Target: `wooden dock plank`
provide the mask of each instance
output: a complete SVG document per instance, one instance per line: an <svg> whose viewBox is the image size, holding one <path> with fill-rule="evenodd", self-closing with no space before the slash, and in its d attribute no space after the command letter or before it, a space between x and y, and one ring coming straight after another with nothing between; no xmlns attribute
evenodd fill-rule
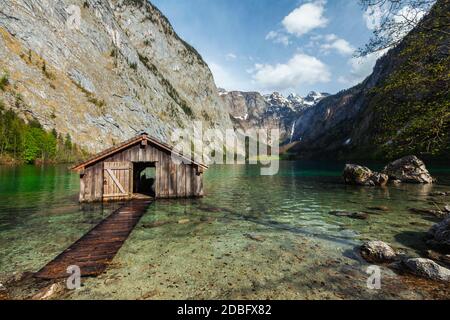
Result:
<svg viewBox="0 0 450 320"><path fill-rule="evenodd" d="M67 268L74 265L80 267L82 277L91 276L97 276L104 272L126 240L148 207L151 203L151 201L134 200L124 205L102 221L81 238L74 243L35 274L35 277L48 280L53 279L68 278Z"/></svg>

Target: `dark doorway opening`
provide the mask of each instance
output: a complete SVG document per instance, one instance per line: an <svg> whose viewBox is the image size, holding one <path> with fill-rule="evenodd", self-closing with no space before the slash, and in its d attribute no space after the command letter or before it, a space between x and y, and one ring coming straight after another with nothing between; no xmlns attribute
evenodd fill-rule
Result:
<svg viewBox="0 0 450 320"><path fill-rule="evenodd" d="M155 162L139 162L137 163L133 163L133 194L139 194L152 197L155 197L156 168Z"/></svg>

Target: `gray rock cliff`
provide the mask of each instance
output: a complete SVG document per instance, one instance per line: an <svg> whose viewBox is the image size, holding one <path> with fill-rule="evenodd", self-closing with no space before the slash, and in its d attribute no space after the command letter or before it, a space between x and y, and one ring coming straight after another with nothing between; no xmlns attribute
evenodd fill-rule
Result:
<svg viewBox="0 0 450 320"><path fill-rule="evenodd" d="M0 71L8 74L10 86L4 91L0 91L0 98L7 108L11 108L26 120L36 119L47 129L54 129L63 134L70 134L74 141L89 151L94 152L130 137L143 130L167 143L174 128L191 127L195 121L202 121L204 128L233 128L226 106L219 96L210 70L196 50L179 38L168 21L155 6L145 1L133 0L86 0L82 1L16 0L0 0Z"/></svg>

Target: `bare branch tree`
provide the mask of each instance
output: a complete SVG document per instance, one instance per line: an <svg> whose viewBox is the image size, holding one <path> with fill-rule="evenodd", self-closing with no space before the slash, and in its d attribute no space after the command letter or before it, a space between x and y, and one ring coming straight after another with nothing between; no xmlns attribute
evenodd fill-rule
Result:
<svg viewBox="0 0 450 320"><path fill-rule="evenodd" d="M370 19L373 30L373 36L365 46L359 49L357 54L360 56L365 56L369 54L379 52L386 49L394 47L399 44L405 35L416 26L420 21L429 11L437 0L359 0L359 1L366 13L368 19Z"/></svg>

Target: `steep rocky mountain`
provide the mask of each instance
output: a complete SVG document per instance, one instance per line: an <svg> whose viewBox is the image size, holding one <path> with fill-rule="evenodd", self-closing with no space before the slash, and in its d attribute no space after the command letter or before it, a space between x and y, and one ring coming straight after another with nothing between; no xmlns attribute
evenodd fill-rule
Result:
<svg viewBox="0 0 450 320"><path fill-rule="evenodd" d="M219 89L219 94L229 109L231 117L236 127L244 130L261 128L268 129L272 129L276 128L280 129L281 139L285 142L291 142L292 135L295 122L305 110L313 106L328 95L327 93L310 92L305 98L295 94L290 94L287 98L277 92L264 96L257 92L248 92L234 91L228 92L223 89Z"/></svg>
<svg viewBox="0 0 450 320"><path fill-rule="evenodd" d="M373 72L364 82L354 87L324 99L315 106L305 111L296 122L294 133L294 140L299 142L290 150L299 157L310 158L394 158L413 153L425 158L448 159L450 155L450 76L448 72L450 65L449 54L450 34L450 2L446 0L438 0L430 12L415 29L410 32L397 47L391 50L377 62Z"/></svg>
<svg viewBox="0 0 450 320"><path fill-rule="evenodd" d="M26 120L38 120L46 130L55 129L63 135L70 134L75 142L92 152L126 139L143 130L167 142L174 127L191 127L195 120L202 121L205 128L212 127L222 129L233 127L223 101L219 96L210 70L196 50L179 38L168 21L156 7L144 0L111 0L107 1L89 0L62 0L58 1L36 0L0 0L0 76L3 82L0 92L0 102Z"/></svg>

